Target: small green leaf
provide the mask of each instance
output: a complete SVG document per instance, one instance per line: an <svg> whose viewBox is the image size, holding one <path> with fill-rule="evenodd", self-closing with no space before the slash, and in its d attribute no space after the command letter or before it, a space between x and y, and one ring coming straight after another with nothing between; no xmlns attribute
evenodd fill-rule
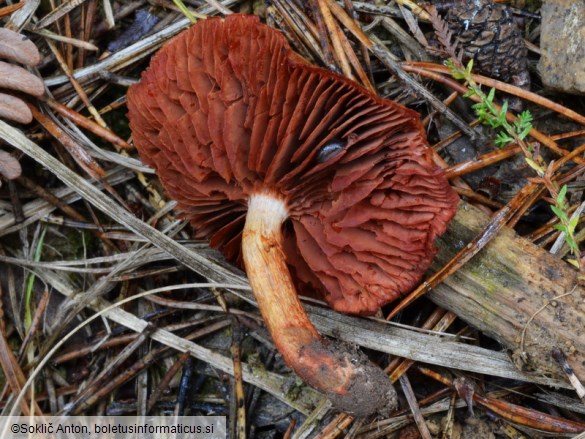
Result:
<svg viewBox="0 0 585 439"><path fill-rule="evenodd" d="M567 234L567 230L566 226L559 224L558 224L554 226L555 229L560 231L566 234Z"/></svg>
<svg viewBox="0 0 585 439"><path fill-rule="evenodd" d="M471 74L473 67L473 59L470 59L466 67L466 73L468 77L472 75Z"/></svg>
<svg viewBox="0 0 585 439"><path fill-rule="evenodd" d="M536 171L539 176L543 176L544 174L544 172L542 168L533 160L527 157L525 159L526 162L530 167Z"/></svg>
<svg viewBox="0 0 585 439"><path fill-rule="evenodd" d="M506 120L506 116L508 108L508 103L509 102L505 101L502 106L498 115L498 119L502 122L502 125Z"/></svg>
<svg viewBox="0 0 585 439"><path fill-rule="evenodd" d="M173 1L178 8L191 22L191 23L195 23L197 20L195 17L191 12L185 5L182 0L173 0Z"/></svg>
<svg viewBox="0 0 585 439"><path fill-rule="evenodd" d="M520 114L519 118L523 121L524 124L531 124L533 120L533 117L529 110L525 110Z"/></svg>
<svg viewBox="0 0 585 439"><path fill-rule="evenodd" d="M530 125L525 127L521 130L519 130L518 137L522 140L528 135L532 128L532 125Z"/></svg>
<svg viewBox="0 0 585 439"><path fill-rule="evenodd" d="M576 243L573 241L569 242L567 239L567 244L568 244L570 249L574 256L575 255L579 255L580 253L579 249Z"/></svg>
<svg viewBox="0 0 585 439"><path fill-rule="evenodd" d="M450 73L453 78L459 80L464 79L465 75L463 71L457 68L456 68L455 64L451 58L449 58L449 59L445 61L445 65L450 69Z"/></svg>
<svg viewBox="0 0 585 439"><path fill-rule="evenodd" d="M486 98L487 102L492 103L495 96L495 88L492 88Z"/></svg>
<svg viewBox="0 0 585 439"><path fill-rule="evenodd" d="M556 199L558 205L559 204L563 204L565 201L566 194L568 186L565 184L560 189Z"/></svg>
<svg viewBox="0 0 585 439"><path fill-rule="evenodd" d="M576 215L571 219L570 219L568 227L571 232L571 234L575 230L577 225L578 225L579 220L579 216L577 215Z"/></svg>
<svg viewBox="0 0 585 439"><path fill-rule="evenodd" d="M495 142L498 147L503 147L505 146L514 140L514 139L502 131L496 136Z"/></svg>
<svg viewBox="0 0 585 439"><path fill-rule="evenodd" d="M571 234L567 233L566 240L567 243L571 249L578 249L578 247L575 241L573 236Z"/></svg>
<svg viewBox="0 0 585 439"><path fill-rule="evenodd" d="M568 222L568 218L566 213L562 210L555 206L550 205L551 209L556 216L562 221L560 222L566 223Z"/></svg>
<svg viewBox="0 0 585 439"><path fill-rule="evenodd" d="M578 269L580 269L580 265L578 261L574 259L567 259L567 263L568 262L572 265L574 266Z"/></svg>
<svg viewBox="0 0 585 439"><path fill-rule="evenodd" d="M531 125L532 120L532 116L530 112L528 110L524 110L519 116L518 114L518 120L514 121L515 125L521 129L525 128L527 126Z"/></svg>

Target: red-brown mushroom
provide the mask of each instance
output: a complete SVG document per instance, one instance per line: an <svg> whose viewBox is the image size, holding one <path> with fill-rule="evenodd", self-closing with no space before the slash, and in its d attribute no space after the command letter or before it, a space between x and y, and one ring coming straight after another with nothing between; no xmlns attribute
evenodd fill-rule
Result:
<svg viewBox="0 0 585 439"><path fill-rule="evenodd" d="M226 18L201 21L165 45L153 58L141 81L128 91L129 118L135 144L143 160L155 169L170 196L177 200L184 216L192 223L197 237L205 237L230 260L243 262L262 315L275 343L287 363L304 381L327 394L339 408L360 416L395 404L395 394L384 372L335 343L321 338L310 322L297 296L297 290L323 296L335 310L357 314L371 314L418 283L435 253L433 240L444 231L454 213L458 199L439 169L434 166L417 113L391 101L381 99L347 79L311 65L292 52L283 36L251 16L233 15Z"/></svg>

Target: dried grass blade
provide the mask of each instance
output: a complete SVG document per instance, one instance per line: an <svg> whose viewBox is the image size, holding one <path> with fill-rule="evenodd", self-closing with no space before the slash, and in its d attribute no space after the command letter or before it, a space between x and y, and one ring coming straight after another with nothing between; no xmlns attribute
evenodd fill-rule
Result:
<svg viewBox="0 0 585 439"><path fill-rule="evenodd" d="M514 423L546 432L555 433L580 433L585 431L585 424L578 422L564 419L541 412L527 408L501 400L480 395L476 390L472 395L473 401L496 414L506 420ZM445 376L437 374L436 372L426 367L418 366L417 369L422 373L450 387L454 388L454 382Z"/></svg>
<svg viewBox="0 0 585 439"><path fill-rule="evenodd" d="M403 375L399 379L402 389L412 413L420 434L423 439L432 439L432 438L420 409L419 405L417 401L410 383L407 376Z"/></svg>
<svg viewBox="0 0 585 439"><path fill-rule="evenodd" d="M396 38L400 45L404 47L407 51L412 53L412 58L419 60L429 60L431 59L426 49L406 31L402 27L397 21L389 17L382 17L380 21L383 28Z"/></svg>
<svg viewBox="0 0 585 439"><path fill-rule="evenodd" d="M150 412L160 398L168 388L172 380L179 371L190 357L190 352L185 352L179 356L179 357L167 371L161 380L156 388L152 393L148 401L147 412Z"/></svg>
<svg viewBox="0 0 585 439"><path fill-rule="evenodd" d="M454 322L457 317L452 312L447 312L438 306L427 320L422 327L422 329L431 329L435 331L443 331L449 327ZM393 383L395 382L406 373L415 362L414 360L404 358L398 359L396 367L391 368L392 364L384 370L387 372L393 370L389 376L390 381Z"/></svg>
<svg viewBox="0 0 585 439"><path fill-rule="evenodd" d="M45 289L37 306L34 314L28 331L24 339L21 344L19 351L19 360L22 361L33 336L36 334L44 316L44 313L49 301L49 290Z"/></svg>
<svg viewBox="0 0 585 439"><path fill-rule="evenodd" d="M373 93L377 94L377 92L370 78L371 78L364 70L350 42L345 33L341 30L339 26L335 26L337 27L343 49L347 56L352 66L360 79L361 83ZM346 12L352 21L353 21L358 28L359 24L354 16L354 12L350 0L345 1ZM369 70L371 68L370 63L369 54L366 47L362 42L358 42L366 65Z"/></svg>
<svg viewBox="0 0 585 439"><path fill-rule="evenodd" d="M17 223L14 213L8 213L0 216L0 237L13 233L28 225L40 220L48 215L55 210L55 206L42 199L38 198L27 203L22 209L26 219L24 223ZM53 191L53 195L58 198L64 203L69 204L79 200L81 197L71 189L67 187L62 187ZM107 180L110 185L115 185L126 181L135 177L135 174L125 169L119 169L108 175ZM94 183L101 188L100 182Z"/></svg>
<svg viewBox="0 0 585 439"><path fill-rule="evenodd" d="M55 22L81 4L87 0L70 0L62 3L53 9L46 15L36 24L35 29L41 29Z"/></svg>
<svg viewBox="0 0 585 439"><path fill-rule="evenodd" d="M84 223L87 219L82 215L74 208L65 203L59 198L41 186L38 185L27 177L25 176L19 176L18 182L37 196L42 198L60 210L71 218Z"/></svg>
<svg viewBox="0 0 585 439"><path fill-rule="evenodd" d="M105 19L108 26L108 30L114 28L116 23L115 22L114 15L112 7L111 2L110 0L103 0L102 2L103 6Z"/></svg>
<svg viewBox="0 0 585 439"><path fill-rule="evenodd" d="M341 62L338 54L334 52L334 47L332 47L332 38L330 38L330 31L328 26L325 21L325 18L321 10L321 5L319 0L314 0L310 2L311 12L315 19L320 45L326 61L325 65L328 69L337 73L341 71L340 66ZM308 18L303 14L303 22L309 22ZM302 12L298 10L297 14L302 14Z"/></svg>
<svg viewBox="0 0 585 439"><path fill-rule="evenodd" d="M216 0L204 0L211 8L225 15L233 14L233 11L232 11L221 3Z"/></svg>
<svg viewBox="0 0 585 439"><path fill-rule="evenodd" d="M555 360L559 365L573 386L578 396L585 406L585 388L575 373L562 349L556 347L552 350L551 354Z"/></svg>
<svg viewBox="0 0 585 439"><path fill-rule="evenodd" d="M97 14L97 0L92 0L87 4L82 5L82 10L81 15L82 19L81 26L81 30L78 35L79 39L86 41L90 41L92 35L93 35L95 19ZM83 48L78 51L76 63L76 69L85 65L86 56L87 54Z"/></svg>
<svg viewBox="0 0 585 439"><path fill-rule="evenodd" d="M372 69L370 55L366 46L361 42L359 42L360 52L361 53L366 70L369 81L373 86L374 82ZM347 13L356 25L359 25L358 16L355 10L352 0L344 0L344 7ZM363 66L360 63L360 68L363 72Z"/></svg>
<svg viewBox="0 0 585 439"><path fill-rule="evenodd" d="M246 403L244 389L242 370L242 363L241 356L242 352L241 345L241 338L242 336L238 321L234 318L232 321L232 342L230 350L232 356L234 375L233 383L234 389L234 395L233 402L236 408L236 415L235 419L236 425L236 429L233 436L239 439L244 439L246 436Z"/></svg>
<svg viewBox="0 0 585 439"><path fill-rule="evenodd" d="M40 0L27 0L21 8L11 15L10 20L5 24L4 28L9 29L14 31L18 31L24 27L32 18L37 9L40 5Z"/></svg>
<svg viewBox="0 0 585 439"><path fill-rule="evenodd" d="M344 413L340 413L334 417L322 430L318 435L314 436L314 439L333 439L338 437L350 424L355 418L351 416Z"/></svg>
<svg viewBox="0 0 585 439"><path fill-rule="evenodd" d="M121 352L101 369L98 375L79 392L74 399L67 404L66 413L78 413L90 407L97 401L108 394L111 390L132 377L131 373L129 373L132 368L124 368L120 374L116 375L114 373L118 367L128 360L131 355L135 353L137 349L147 341L150 334L155 328L150 324L135 338L124 347ZM153 354L152 350L147 356Z"/></svg>
<svg viewBox="0 0 585 439"><path fill-rule="evenodd" d="M408 7L411 11L422 19L427 21L430 20L430 17L427 11L426 11L413 1L409 0L397 0L397 4L401 6Z"/></svg>
<svg viewBox="0 0 585 439"><path fill-rule="evenodd" d="M100 49L92 43L77 39L60 35L45 29L39 29L40 30L31 31L36 34L47 38L74 46L85 50L97 52Z"/></svg>

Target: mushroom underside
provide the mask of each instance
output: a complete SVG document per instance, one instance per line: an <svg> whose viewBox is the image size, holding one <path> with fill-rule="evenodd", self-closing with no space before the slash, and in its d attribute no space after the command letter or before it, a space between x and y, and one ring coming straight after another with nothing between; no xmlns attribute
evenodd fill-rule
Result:
<svg viewBox="0 0 585 439"><path fill-rule="evenodd" d="M193 225L197 238L207 238L231 260L245 266L261 311L274 340L287 362L305 381L332 397L355 401L343 409L362 414L363 398L378 399L378 408L392 400L393 390L382 372L369 363L366 367L336 344L325 342L313 327L297 297L297 290L319 294L336 310L357 314L370 314L417 284L435 254L434 239L443 232L456 209L457 197L440 170L434 166L417 113L393 102L383 100L348 80L323 69L309 65L291 51L285 39L276 31L259 23L256 17L233 15L226 18L201 21L159 50L139 83L128 91L128 109L134 141L144 162L155 168L166 190ZM330 372L320 373L320 365L331 364ZM354 396L346 397L349 388Z"/></svg>

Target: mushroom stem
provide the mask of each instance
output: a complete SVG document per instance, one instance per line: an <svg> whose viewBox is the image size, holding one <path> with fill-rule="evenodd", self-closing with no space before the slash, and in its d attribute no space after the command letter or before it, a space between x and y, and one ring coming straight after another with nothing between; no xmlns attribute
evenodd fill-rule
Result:
<svg viewBox="0 0 585 439"><path fill-rule="evenodd" d="M287 266L283 249L282 223L289 217L285 202L276 195L262 193L253 195L249 198L248 211L242 239L242 251L247 274L262 315L275 344L287 364L306 382L329 397L337 408L358 416L368 415L384 408L391 411L396 405L396 395L387 376L358 351L348 352L349 347L322 338L310 321L298 297Z"/></svg>

